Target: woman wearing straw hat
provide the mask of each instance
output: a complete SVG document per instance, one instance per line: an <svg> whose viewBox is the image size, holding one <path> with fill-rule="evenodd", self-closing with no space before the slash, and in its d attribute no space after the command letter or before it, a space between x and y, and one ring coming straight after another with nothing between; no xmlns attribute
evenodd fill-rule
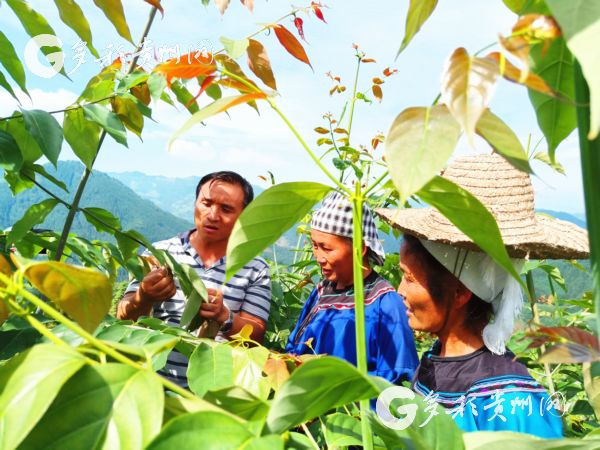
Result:
<svg viewBox="0 0 600 450"><path fill-rule="evenodd" d="M314 255L321 268L324 278L312 292L305 303L297 324L289 338L285 352L297 354L326 354L339 357L356 365L355 314L354 305L352 242L352 206L341 194L334 192L323 200L322 207L313 214L311 225L311 237ZM400 297L392 286L371 268L372 263L382 265L385 257L382 245L377 238L377 232L371 212L365 205L363 209L363 265L367 359L369 373L396 382L412 379L418 360L411 330L408 326L405 308Z"/></svg>
<svg viewBox="0 0 600 450"><path fill-rule="evenodd" d="M409 325L414 329L433 333L438 339L430 350L424 353L413 382L413 389L430 400L441 404L464 431L501 430L524 432L550 438L562 436L561 416L543 387L532 378L526 369L505 346L513 331L514 321L519 315L523 300L519 283L478 248L443 216L431 208L377 211L391 223L405 233L400 253L401 267L404 273L398 292L404 297L408 310ZM589 254L586 231L570 223L535 215L531 182L528 175L517 170L497 155L479 155L459 158L448 167L443 176L476 196L495 216L508 252L518 272L525 258L585 258Z"/></svg>

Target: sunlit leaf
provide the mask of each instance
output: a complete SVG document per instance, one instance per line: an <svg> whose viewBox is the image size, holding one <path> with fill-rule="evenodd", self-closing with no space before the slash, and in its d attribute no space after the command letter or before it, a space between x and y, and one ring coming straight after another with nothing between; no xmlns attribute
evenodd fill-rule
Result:
<svg viewBox="0 0 600 450"><path fill-rule="evenodd" d="M161 14L164 18L164 10L160 2L160 0L143 0L161 12Z"/></svg>
<svg viewBox="0 0 600 450"><path fill-rule="evenodd" d="M16 95L13 89L10 85L6 79L5 75L0 71L0 86L6 90L16 101L20 103L20 101Z"/></svg>
<svg viewBox="0 0 600 450"><path fill-rule="evenodd" d="M491 145L494 150L502 156L517 169L528 173L532 173L527 154L523 148L518 138L511 128L507 125L487 108L477 123L476 132L486 140Z"/></svg>
<svg viewBox="0 0 600 450"><path fill-rule="evenodd" d="M325 438L329 448L335 448L351 446L362 446L362 439L361 424L358 419L347 414L337 413L326 416L325 425Z"/></svg>
<svg viewBox="0 0 600 450"><path fill-rule="evenodd" d="M29 95L29 94L26 88L26 77L24 68L13 45L8 39L5 34L0 31L0 62L4 67L8 73L17 83L21 90Z"/></svg>
<svg viewBox="0 0 600 450"><path fill-rule="evenodd" d="M41 110L24 110L22 111L26 129L34 139L42 152L56 168L62 144L63 138L63 132L57 120L48 112Z"/></svg>
<svg viewBox="0 0 600 450"><path fill-rule="evenodd" d="M233 385L233 363L232 348L226 345L212 344L212 345L202 342L195 349L190 358L187 371L188 384L192 391L201 398L208 390L217 390L228 387Z"/></svg>
<svg viewBox="0 0 600 450"><path fill-rule="evenodd" d="M372 87L372 91L375 98L380 102L382 101L383 96L382 89L379 85L375 84Z"/></svg>
<svg viewBox="0 0 600 450"><path fill-rule="evenodd" d="M174 80L170 87L171 91L175 94L177 101L182 105L192 114L193 114L199 111L199 107L194 96L190 92L184 84L178 80Z"/></svg>
<svg viewBox="0 0 600 450"><path fill-rule="evenodd" d="M136 369L123 364L110 363L104 365L86 366L71 378L63 387L49 409L21 445L21 449L59 448L72 449L87 448L92 442L98 444L97 448L110 449L141 449L157 435L162 423L164 396L161 384L157 376L149 371Z"/></svg>
<svg viewBox="0 0 600 450"><path fill-rule="evenodd" d="M75 108L65 111L63 125L64 137L71 147L76 156L81 160L88 169L91 169L96 157L98 151L101 128L97 123L86 119L83 108Z"/></svg>
<svg viewBox="0 0 600 450"><path fill-rule="evenodd" d="M410 196L422 187L441 170L454 150L460 134L460 127L449 112L445 105L437 105L430 108L418 107L406 109L397 116L388 133L385 144L385 155L390 175L399 194L401 205Z"/></svg>
<svg viewBox="0 0 600 450"><path fill-rule="evenodd" d="M294 24L297 30L300 37L306 42L307 42L304 34L303 25L303 20L299 17L295 17L294 20Z"/></svg>
<svg viewBox="0 0 600 450"><path fill-rule="evenodd" d="M471 146L474 146L473 139L477 122L487 107L495 89L496 81L498 74L498 66L496 62L486 58L471 57L464 48L457 48L447 62L442 78L441 94L442 100L463 129Z"/></svg>
<svg viewBox="0 0 600 450"><path fill-rule="evenodd" d="M105 107L98 104L88 104L83 107L85 118L99 125L117 142L127 147L127 136L125 128L123 124L116 114L109 110Z"/></svg>
<svg viewBox="0 0 600 450"><path fill-rule="evenodd" d="M4 365L0 366L0 449L15 449L33 428L43 415L67 380L81 368L86 362L84 356L75 350L67 346L59 346L52 344L44 344L35 346L11 359Z"/></svg>
<svg viewBox="0 0 600 450"><path fill-rule="evenodd" d="M238 386L234 386L214 391L210 391L205 394L204 399L214 404L220 405L220 407L236 416L249 421L262 421L267 415L269 407L268 403L256 397L246 390Z"/></svg>
<svg viewBox="0 0 600 450"><path fill-rule="evenodd" d="M145 105L149 105L151 101L151 94L147 83L141 83L141 84L131 87L130 91L132 95Z"/></svg>
<svg viewBox="0 0 600 450"><path fill-rule="evenodd" d="M564 326L562 327L540 327L536 334L539 333L546 336L553 341L559 341L564 340L592 348L596 351L600 352L600 345L596 336L582 329L572 326Z"/></svg>
<svg viewBox="0 0 600 450"><path fill-rule="evenodd" d="M0 129L0 169L11 171L18 171L23 164L23 157L16 141L10 134Z"/></svg>
<svg viewBox="0 0 600 450"><path fill-rule="evenodd" d="M140 137L144 126L144 122L142 114L134 101L123 95L121 96L116 96L111 99L111 104L114 114L116 114L124 125L128 129Z"/></svg>
<svg viewBox="0 0 600 450"><path fill-rule="evenodd" d="M300 42L296 39L292 33L283 26L278 24L271 25L271 27L274 31L277 38L283 47L293 56L297 59L312 67L307 55L303 47Z"/></svg>
<svg viewBox="0 0 600 450"><path fill-rule="evenodd" d="M410 0L410 2L405 25L405 35L402 41L401 46L397 53L396 57L404 50L412 39L420 29L421 27L430 16L437 5L437 0Z"/></svg>
<svg viewBox="0 0 600 450"><path fill-rule="evenodd" d="M530 89L550 96L555 96L556 94L548 84L544 80L544 79L532 72L528 72L525 77L522 76L523 72L511 63L510 61L506 60L504 56L498 52L491 52L487 57L495 60L499 66L500 74L507 80L524 85Z"/></svg>
<svg viewBox="0 0 600 450"><path fill-rule="evenodd" d="M234 449L245 448L245 444L254 436L244 424L227 414L207 411L184 414L172 420L162 429L160 433L148 446L146 450L166 450L192 448L207 450Z"/></svg>
<svg viewBox="0 0 600 450"><path fill-rule="evenodd" d="M254 2L254 0L240 0L243 5L251 12L253 12Z"/></svg>
<svg viewBox="0 0 600 450"><path fill-rule="evenodd" d="M231 58L236 59L243 55L246 51L249 45L249 40L245 38L237 40L230 39L223 36L218 39L223 45L226 52Z"/></svg>
<svg viewBox="0 0 600 450"><path fill-rule="evenodd" d="M121 0L93 0L95 5L100 8L106 17L113 25L119 34L121 36L133 44L133 43L128 24L127 24Z"/></svg>
<svg viewBox="0 0 600 450"><path fill-rule="evenodd" d="M375 397L380 391L371 378L362 374L353 366L347 362L333 357L324 357L306 362L294 371L290 377L274 395L267 419L268 430L273 433L281 433L338 406L363 399Z"/></svg>
<svg viewBox="0 0 600 450"><path fill-rule="evenodd" d="M96 270L71 265L53 261L28 261L22 269L26 278L44 295L78 322L80 326L89 332L94 330L108 312L112 303L112 286L108 277Z"/></svg>
<svg viewBox="0 0 600 450"><path fill-rule="evenodd" d="M169 150L171 150L174 142L177 139L187 132L190 128L212 116L224 111L238 104L247 102L253 100L266 98L266 94L262 93L253 93L235 96L225 97L215 101L192 115L186 122L171 138L168 145Z"/></svg>
<svg viewBox="0 0 600 450"><path fill-rule="evenodd" d="M529 98L535 110L538 124L546 139L550 161L555 162L555 151L558 146L577 126L576 110L574 102L575 95L574 91L573 56L567 47L563 38L557 38L545 53L540 45L533 48L530 54L533 63L532 70L544 80L561 98L549 97L529 89Z"/></svg>
<svg viewBox="0 0 600 450"><path fill-rule="evenodd" d="M243 211L235 225L228 242L226 261L226 279L230 279L235 273L270 245L274 243L283 233L297 223L309 212L313 205L322 199L331 189L330 187L319 183L307 182L290 182L273 186L263 192L249 205Z"/></svg>
<svg viewBox="0 0 600 450"><path fill-rule="evenodd" d="M94 207L88 207L83 209L84 216L89 223L93 225L98 232L102 232L113 233L115 229L120 230L121 228L120 219L112 214L111 212L102 208Z"/></svg>
<svg viewBox="0 0 600 450"><path fill-rule="evenodd" d="M595 362L600 361L600 352L597 351L587 346L571 342L567 342L563 343L554 344L543 353L538 360L542 363L550 363L554 364L569 363Z"/></svg>
<svg viewBox="0 0 600 450"><path fill-rule="evenodd" d="M55 32L43 16L33 9L27 1L23 0L6 0L7 5L11 8L23 26L27 33L32 38L41 35L47 35L56 36ZM58 46L43 46L39 49L46 57L53 67L57 65L61 65L61 61L63 57L63 52ZM67 76L62 66L59 72L65 76Z"/></svg>
<svg viewBox="0 0 600 450"><path fill-rule="evenodd" d="M600 417L600 378L598 374L594 374L593 365L599 363L592 363L592 364L585 362L582 367L584 385L585 391L589 400L590 405L593 407L596 417Z"/></svg>
<svg viewBox="0 0 600 450"><path fill-rule="evenodd" d="M581 66L583 74L589 87L590 95L590 128L588 139L592 140L596 138L600 130L600 76L600 49L595 43L600 41L600 3L595 1L575 0L568 2L557 0L547 0L547 4L559 24L566 39L567 45Z"/></svg>
<svg viewBox="0 0 600 450"><path fill-rule="evenodd" d="M92 42L92 36L89 24L83 12L77 3L73 0L53 0L58 9L61 20L76 33L79 37L87 46L90 51L96 58L100 57Z"/></svg>
<svg viewBox="0 0 600 450"><path fill-rule="evenodd" d="M317 17L319 19L325 23L327 23L322 12L321 8L323 5L319 2L312 1L310 6Z"/></svg>
<svg viewBox="0 0 600 450"><path fill-rule="evenodd" d="M230 0L215 0L215 3L221 14L223 15L228 7L230 3Z"/></svg>
<svg viewBox="0 0 600 450"><path fill-rule="evenodd" d="M322 127L317 127L313 130L317 133L322 134L328 134L331 132L327 129Z"/></svg>
<svg viewBox="0 0 600 450"><path fill-rule="evenodd" d="M50 198L36 204L31 205L25 212L22 218L14 223L7 237L7 242L17 244L31 228L43 222L59 202L56 199Z"/></svg>
<svg viewBox="0 0 600 450"><path fill-rule="evenodd" d="M511 11L520 16L527 14L534 13L549 15L551 14L544 0L503 0L503 2Z"/></svg>
<svg viewBox="0 0 600 450"><path fill-rule="evenodd" d="M174 58L168 60L156 66L152 72L162 74L166 77L167 85L170 87L173 78L188 79L197 77L201 75L211 75L216 69L212 54L194 51L187 54Z"/></svg>
<svg viewBox="0 0 600 450"><path fill-rule="evenodd" d="M524 287L524 283L515 269L510 259L503 243L499 228L492 214L477 198L461 187L440 176L436 176L423 187L416 195L425 202L433 206L470 239L484 252L488 254L496 263L514 277Z"/></svg>
<svg viewBox="0 0 600 450"><path fill-rule="evenodd" d="M267 53L265 48L258 40L250 39L247 49L248 59L248 65L251 71L266 85L275 90L277 89L275 80Z"/></svg>
<svg viewBox="0 0 600 450"><path fill-rule="evenodd" d="M263 370L267 375L269 382L275 391L279 390L281 386L290 376L286 363L283 359L277 359L269 358L266 363Z"/></svg>

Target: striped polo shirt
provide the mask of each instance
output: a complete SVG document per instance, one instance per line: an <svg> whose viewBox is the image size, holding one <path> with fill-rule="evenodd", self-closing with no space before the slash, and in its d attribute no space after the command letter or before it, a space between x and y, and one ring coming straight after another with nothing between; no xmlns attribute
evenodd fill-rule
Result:
<svg viewBox="0 0 600 450"><path fill-rule="evenodd" d="M233 313L244 312L267 322L269 313L271 297L271 283L268 264L261 258L255 258L238 271L230 280L225 283L225 257L221 258L210 267L206 267L190 242L189 237L193 230L189 230L175 237L154 243L153 247L169 252L179 264L187 264L193 268L208 288L220 289L223 293L224 302ZM177 290L175 296L165 301L154 303L153 316L162 320L171 325L178 326L185 306L185 297L176 277L175 282ZM174 350L169 356L166 366L160 373L183 387L187 387L186 371L188 362L186 357ZM138 280L133 280L126 289L126 293L136 291L139 286ZM146 249L142 255L148 256L152 254Z"/></svg>

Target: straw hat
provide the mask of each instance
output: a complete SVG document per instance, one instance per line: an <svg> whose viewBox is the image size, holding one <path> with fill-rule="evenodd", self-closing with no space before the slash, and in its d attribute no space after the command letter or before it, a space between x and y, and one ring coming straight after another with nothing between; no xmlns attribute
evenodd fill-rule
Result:
<svg viewBox="0 0 600 450"><path fill-rule="evenodd" d="M461 186L479 199L490 211L496 219L508 252L511 257L537 259L584 259L589 257L589 245L587 231L572 223L535 213L534 208L534 193L529 175L516 169L500 156L495 154L460 157L450 164L443 175L447 179ZM480 250L477 246L434 208L409 208L396 210L388 209L378 209L376 213L396 228L422 239L475 250Z"/></svg>

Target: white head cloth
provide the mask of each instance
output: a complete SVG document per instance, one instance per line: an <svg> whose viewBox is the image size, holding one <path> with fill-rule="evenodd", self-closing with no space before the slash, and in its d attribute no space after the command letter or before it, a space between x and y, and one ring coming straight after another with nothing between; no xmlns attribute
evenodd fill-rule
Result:
<svg viewBox="0 0 600 450"><path fill-rule="evenodd" d="M432 256L454 275L472 292L481 299L492 304L494 316L493 321L485 326L482 337L487 348L495 354L504 354L506 350L505 344L512 335L515 319L519 316L523 302L523 295L520 284L507 272L497 264L487 254L453 246L420 239L422 244ZM525 260L512 259L513 266L519 272Z"/></svg>

